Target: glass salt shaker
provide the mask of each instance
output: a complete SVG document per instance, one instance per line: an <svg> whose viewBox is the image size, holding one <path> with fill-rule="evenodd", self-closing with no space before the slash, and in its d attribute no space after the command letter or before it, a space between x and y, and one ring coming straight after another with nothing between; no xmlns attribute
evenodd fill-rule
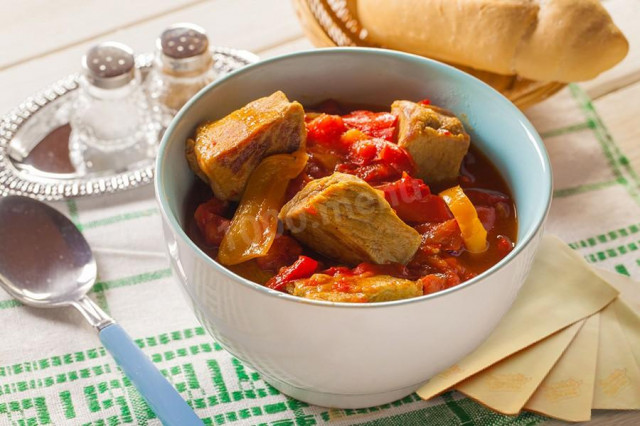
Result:
<svg viewBox="0 0 640 426"><path fill-rule="evenodd" d="M133 52L127 45L114 42L105 42L92 47L83 58L79 89L70 117L71 131L69 146L71 162L79 173L107 171L123 171L135 164L151 161L155 155L157 146L159 127L154 123L150 105L141 87L139 71L136 67Z"/></svg>
<svg viewBox="0 0 640 426"><path fill-rule="evenodd" d="M209 48L209 41L204 29L194 24L186 23L174 24L165 30L156 41L157 52L153 68L145 82L146 90L157 112L161 114L161 121L165 127L180 108L198 91L216 78L217 74L213 68L213 58Z"/></svg>

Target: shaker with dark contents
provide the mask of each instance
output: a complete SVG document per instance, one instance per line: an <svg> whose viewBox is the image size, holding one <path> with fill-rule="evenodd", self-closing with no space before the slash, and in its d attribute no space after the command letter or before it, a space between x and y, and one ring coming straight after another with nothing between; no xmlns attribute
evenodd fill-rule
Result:
<svg viewBox="0 0 640 426"><path fill-rule="evenodd" d="M74 103L70 119L71 131L69 140L70 160L78 172L122 171L132 164L151 160L155 155L159 129L152 119L150 106L140 84L140 76L135 64L133 52L127 45L114 42L105 42L92 47L82 59L82 75L80 79L80 88Z"/></svg>
<svg viewBox="0 0 640 426"><path fill-rule="evenodd" d="M209 48L208 38L204 30L197 25L186 23L173 25L164 31L157 40L157 52L154 67L145 83L148 95L157 108L164 112L162 120L165 125L179 109L200 89L216 78L216 74L213 68L213 58Z"/></svg>

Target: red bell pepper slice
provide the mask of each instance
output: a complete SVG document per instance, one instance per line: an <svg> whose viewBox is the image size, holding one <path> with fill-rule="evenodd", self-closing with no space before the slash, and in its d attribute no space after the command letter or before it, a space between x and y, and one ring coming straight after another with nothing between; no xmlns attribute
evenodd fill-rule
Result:
<svg viewBox="0 0 640 426"><path fill-rule="evenodd" d="M344 150L348 148L343 145L340 137L347 129L342 117L335 115L323 114L306 123L307 135L307 140L310 147L316 144L339 150Z"/></svg>
<svg viewBox="0 0 640 426"><path fill-rule="evenodd" d="M428 186L420 179L414 179L405 173L401 179L392 183L379 186L377 188L383 191L386 199L394 209L399 217L406 222L418 223L431 222L443 222L452 218L452 215L443 199L436 195L432 194Z"/></svg>
<svg viewBox="0 0 640 426"><path fill-rule="evenodd" d="M194 214L196 224L203 236L207 244L213 246L219 246L229 227L231 221L223 217L229 204L214 197L207 201L199 205Z"/></svg>
<svg viewBox="0 0 640 426"><path fill-rule="evenodd" d="M276 290L283 291L286 284L294 280L310 277L316 270L318 266L318 262L315 260L306 256L299 256L297 261L290 266L281 268L277 275L273 277L265 284L268 288Z"/></svg>
<svg viewBox="0 0 640 426"><path fill-rule="evenodd" d="M396 136L397 120L397 116L388 112L375 112L358 110L342 117L346 126L357 129L369 136L375 138L381 138L394 143Z"/></svg>

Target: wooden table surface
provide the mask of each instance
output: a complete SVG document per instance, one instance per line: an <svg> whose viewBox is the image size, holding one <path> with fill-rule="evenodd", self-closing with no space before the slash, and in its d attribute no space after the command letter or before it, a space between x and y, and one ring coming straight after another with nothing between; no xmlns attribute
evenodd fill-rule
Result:
<svg viewBox="0 0 640 426"><path fill-rule="evenodd" d="M305 39L290 2L285 0L113 0L106 2L83 0L22 0L18 1L0 0L0 114L6 112L32 93L65 75L79 71L81 54L95 43L108 40L124 42L138 52L153 51L155 38L168 25L179 22L194 22L204 27L208 32L212 44L250 50L262 57L311 48L311 43ZM631 47L629 55L621 64L592 81L581 84L594 102L595 107L635 170L640 170L640 0L603 0L604 4L630 41ZM599 411L589 425L640 425L640 412L607 412ZM534 122L539 106L526 111ZM548 424L563 424L551 420Z"/></svg>

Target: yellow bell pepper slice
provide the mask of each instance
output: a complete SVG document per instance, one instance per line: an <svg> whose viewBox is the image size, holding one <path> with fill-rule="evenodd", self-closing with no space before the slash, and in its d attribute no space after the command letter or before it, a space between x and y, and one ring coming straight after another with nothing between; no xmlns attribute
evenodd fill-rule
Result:
<svg viewBox="0 0 640 426"><path fill-rule="evenodd" d="M257 257L265 256L269 250L275 238L278 225L278 213L284 203L284 198L289 181L297 176L305 167L308 157L305 151L298 151L291 154L277 154L264 158L254 170L250 176L239 205L232 219L230 226L221 243L218 254L218 261L225 265L235 265Z"/></svg>
<svg viewBox="0 0 640 426"><path fill-rule="evenodd" d="M439 195L442 197L452 213L460 228L465 245L468 251L472 253L479 253L484 252L487 248L487 232L478 217L477 212L473 204L465 194L460 186L456 186L443 191Z"/></svg>
<svg viewBox="0 0 640 426"><path fill-rule="evenodd" d="M269 279L273 277L274 274L270 272L264 270L259 267L254 259L235 265L227 265L227 268L237 274L248 280L261 284L266 284Z"/></svg>

